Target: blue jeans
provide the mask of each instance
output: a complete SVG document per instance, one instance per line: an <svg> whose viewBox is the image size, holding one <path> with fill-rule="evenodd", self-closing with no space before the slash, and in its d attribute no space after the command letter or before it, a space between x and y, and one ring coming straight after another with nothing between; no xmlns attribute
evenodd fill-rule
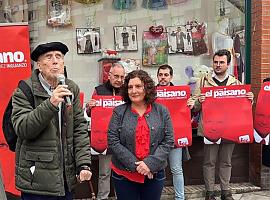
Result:
<svg viewBox="0 0 270 200"><path fill-rule="evenodd" d="M175 192L175 200L183 200L185 199L184 192L184 181L182 165L182 148L175 148L171 150L169 154L169 161L170 167L173 177L173 184Z"/></svg>
<svg viewBox="0 0 270 200"><path fill-rule="evenodd" d="M164 183L165 178L166 178L165 174L165 170L162 170L155 174L154 173L154 178L152 179L145 178L145 182L143 183L139 183L131 181L122 176L119 175L112 171L112 178L114 185L117 197L117 200L160 200Z"/></svg>

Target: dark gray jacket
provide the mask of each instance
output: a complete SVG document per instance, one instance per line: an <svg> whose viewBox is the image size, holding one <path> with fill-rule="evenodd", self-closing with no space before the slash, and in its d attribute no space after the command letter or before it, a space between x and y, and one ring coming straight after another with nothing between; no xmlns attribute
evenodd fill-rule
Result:
<svg viewBox="0 0 270 200"><path fill-rule="evenodd" d="M138 119L138 115L132 112L130 104L123 104L115 108L109 125L108 136L108 146L112 153L112 163L118 168L124 170L135 172L136 168L135 162L139 160L135 157L135 132L137 124ZM158 172L159 170L164 169L167 165L167 158L170 151L174 147L173 129L169 111L163 106L161 104L153 103L151 112L146 115L146 120L150 130L150 152L148 157L143 160L149 168L152 173Z"/></svg>
<svg viewBox="0 0 270 200"><path fill-rule="evenodd" d="M79 98L79 87L72 81L66 78L66 82L69 90L73 93L74 97L71 109L66 109L62 106L62 133L59 132L58 117L58 107L53 106L49 100L50 97L44 89L38 79L38 69L32 75L31 79L26 81L32 88L35 101L36 107L33 109L26 97L20 89L16 90L12 98L12 103L13 107L12 114L12 120L18 139L16 147L16 187L21 191L28 193L43 195L64 196L65 194L64 182L65 180L70 191L77 184L76 173L82 165L91 165L89 137L87 130L87 124L85 120Z"/></svg>

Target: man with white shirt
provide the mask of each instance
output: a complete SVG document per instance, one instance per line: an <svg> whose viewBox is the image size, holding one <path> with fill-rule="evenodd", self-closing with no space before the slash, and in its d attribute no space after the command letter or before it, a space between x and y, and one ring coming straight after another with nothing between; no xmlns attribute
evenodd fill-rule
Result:
<svg viewBox="0 0 270 200"><path fill-rule="evenodd" d="M223 143L219 144L215 143L216 144L204 144L204 155L203 172L205 184L206 194L205 200L215 200L214 190L215 178L215 173L216 163L219 168L219 174L221 189L221 200L233 200L231 192L229 189L229 184L231 176L231 160L233 151L235 144L231 143ZM223 49L216 52L213 57L213 72L205 76L198 80L193 98L195 99L195 104L193 110L196 112L201 110L201 105L205 100L205 94L201 94L201 88L204 87L223 86L234 85L238 85L243 84L233 76L228 73L228 67L230 66L231 58L231 53L227 50ZM203 136L203 132L201 124L201 120L198 129L198 135ZM252 92L248 92L246 96L252 101L254 96Z"/></svg>

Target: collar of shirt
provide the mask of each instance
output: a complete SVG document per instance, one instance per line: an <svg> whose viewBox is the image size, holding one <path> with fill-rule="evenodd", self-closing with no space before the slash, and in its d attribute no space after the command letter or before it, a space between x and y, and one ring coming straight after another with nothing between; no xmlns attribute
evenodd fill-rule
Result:
<svg viewBox="0 0 270 200"><path fill-rule="evenodd" d="M226 74L223 79L221 79L217 76L215 72L213 70L212 77L212 78L216 78L219 82L223 82L224 80L228 78L229 74L227 70Z"/></svg>
<svg viewBox="0 0 270 200"><path fill-rule="evenodd" d="M254 130L254 138L256 143L260 143L264 140L266 145L270 144L269 143L269 136L270 138L269 134L264 138L261 137L255 129Z"/></svg>
<svg viewBox="0 0 270 200"><path fill-rule="evenodd" d="M38 75L38 77L40 82L43 87L51 97L53 89L52 87L53 86L49 86L51 85L45 80L41 74L40 72Z"/></svg>
<svg viewBox="0 0 270 200"><path fill-rule="evenodd" d="M152 104L148 105L144 114L143 115L143 116L147 114L151 111L152 107L151 105ZM134 109L131 107L131 111L134 113L138 114L138 112Z"/></svg>
<svg viewBox="0 0 270 200"><path fill-rule="evenodd" d="M221 142L221 138L215 142L213 142L209 140L205 137L204 138L204 143L207 144L220 144Z"/></svg>

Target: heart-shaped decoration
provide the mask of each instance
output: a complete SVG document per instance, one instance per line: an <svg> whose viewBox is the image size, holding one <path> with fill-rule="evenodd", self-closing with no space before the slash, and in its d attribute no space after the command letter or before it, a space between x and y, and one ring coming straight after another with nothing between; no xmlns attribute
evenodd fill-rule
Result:
<svg viewBox="0 0 270 200"><path fill-rule="evenodd" d="M164 30L164 27L161 25L157 26L152 26L149 28L149 32L150 30L151 34L156 35L157 35L157 36L162 34Z"/></svg>

